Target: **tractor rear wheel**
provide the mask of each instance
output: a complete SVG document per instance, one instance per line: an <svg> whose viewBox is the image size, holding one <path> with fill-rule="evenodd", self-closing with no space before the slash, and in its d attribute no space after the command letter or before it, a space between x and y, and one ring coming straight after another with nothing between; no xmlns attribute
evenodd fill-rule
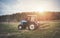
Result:
<svg viewBox="0 0 60 38"><path fill-rule="evenodd" d="M32 23L32 25L31 23L28 27L29 30L35 30L37 25Z"/></svg>

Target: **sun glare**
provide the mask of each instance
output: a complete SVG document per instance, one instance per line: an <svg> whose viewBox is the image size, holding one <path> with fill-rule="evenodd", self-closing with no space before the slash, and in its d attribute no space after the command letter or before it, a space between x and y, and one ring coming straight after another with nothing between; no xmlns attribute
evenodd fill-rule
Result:
<svg viewBox="0 0 60 38"><path fill-rule="evenodd" d="M40 13L41 11L41 13L45 11L42 7L39 11Z"/></svg>
<svg viewBox="0 0 60 38"><path fill-rule="evenodd" d="M45 14L45 9L44 8L41 8L39 9L38 10L41 15L43 15Z"/></svg>

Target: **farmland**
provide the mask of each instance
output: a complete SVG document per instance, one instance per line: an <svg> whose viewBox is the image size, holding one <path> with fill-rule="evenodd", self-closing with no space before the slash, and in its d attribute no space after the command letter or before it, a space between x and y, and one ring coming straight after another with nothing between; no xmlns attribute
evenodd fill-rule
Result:
<svg viewBox="0 0 60 38"><path fill-rule="evenodd" d="M38 29L31 31L33 30L25 30L27 29L22 30L18 30L18 28L17 28L19 23L9 23L3 22L5 23L0 23L0 38L60 38L60 22L56 21L43 21L41 22L40 23L40 27Z"/></svg>

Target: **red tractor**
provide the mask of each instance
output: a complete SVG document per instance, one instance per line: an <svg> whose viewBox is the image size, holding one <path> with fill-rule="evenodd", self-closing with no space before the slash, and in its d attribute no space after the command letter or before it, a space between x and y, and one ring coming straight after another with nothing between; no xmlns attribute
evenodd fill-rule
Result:
<svg viewBox="0 0 60 38"><path fill-rule="evenodd" d="M27 15L27 19L23 19L21 20L19 25L18 26L19 31L20 30L25 29L34 30L38 28L39 26L39 22L37 18L37 15Z"/></svg>

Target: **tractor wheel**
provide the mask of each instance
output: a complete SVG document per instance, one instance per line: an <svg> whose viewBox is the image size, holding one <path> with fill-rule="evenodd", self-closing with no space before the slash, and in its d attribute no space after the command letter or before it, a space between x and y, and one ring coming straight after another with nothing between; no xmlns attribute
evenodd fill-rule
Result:
<svg viewBox="0 0 60 38"><path fill-rule="evenodd" d="M22 30L23 29L22 25L19 25L18 28L18 30Z"/></svg>
<svg viewBox="0 0 60 38"><path fill-rule="evenodd" d="M28 27L29 30L35 30L36 29L36 25L34 24L30 24Z"/></svg>

